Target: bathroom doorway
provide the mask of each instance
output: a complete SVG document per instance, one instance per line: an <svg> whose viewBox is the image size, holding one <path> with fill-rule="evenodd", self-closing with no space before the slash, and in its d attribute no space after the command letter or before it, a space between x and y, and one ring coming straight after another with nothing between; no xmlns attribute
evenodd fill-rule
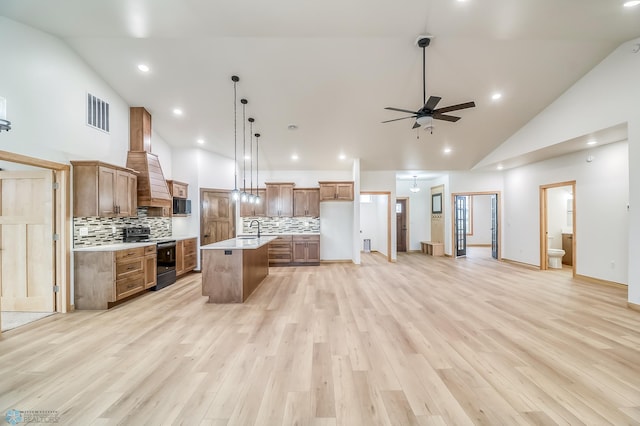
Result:
<svg viewBox="0 0 640 426"><path fill-rule="evenodd" d="M574 277L576 273L576 196L576 181L567 181L540 186L540 270L561 270L570 268Z"/></svg>

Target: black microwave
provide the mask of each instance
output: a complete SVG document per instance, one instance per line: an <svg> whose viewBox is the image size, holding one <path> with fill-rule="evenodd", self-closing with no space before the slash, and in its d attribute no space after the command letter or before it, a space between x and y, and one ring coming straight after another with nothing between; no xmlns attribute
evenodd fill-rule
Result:
<svg viewBox="0 0 640 426"><path fill-rule="evenodd" d="M173 214L176 215L186 215L191 214L191 200L178 198L173 198Z"/></svg>

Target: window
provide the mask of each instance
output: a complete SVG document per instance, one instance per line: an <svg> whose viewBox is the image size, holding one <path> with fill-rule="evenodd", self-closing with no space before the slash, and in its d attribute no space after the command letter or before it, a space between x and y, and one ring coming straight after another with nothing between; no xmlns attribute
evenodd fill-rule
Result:
<svg viewBox="0 0 640 426"><path fill-rule="evenodd" d="M402 204L400 203L396 203L396 213L402 213Z"/></svg>

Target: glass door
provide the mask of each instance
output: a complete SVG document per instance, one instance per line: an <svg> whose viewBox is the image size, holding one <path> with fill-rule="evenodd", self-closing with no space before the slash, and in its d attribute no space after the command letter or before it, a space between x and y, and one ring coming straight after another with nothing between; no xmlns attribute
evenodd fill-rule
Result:
<svg viewBox="0 0 640 426"><path fill-rule="evenodd" d="M466 209L467 201L467 196L455 195L455 225L456 253L456 257L466 256L466 239L467 207Z"/></svg>

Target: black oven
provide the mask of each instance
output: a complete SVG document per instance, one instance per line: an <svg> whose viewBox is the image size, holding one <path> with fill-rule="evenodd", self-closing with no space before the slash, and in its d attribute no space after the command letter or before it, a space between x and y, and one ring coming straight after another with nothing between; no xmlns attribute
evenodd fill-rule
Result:
<svg viewBox="0 0 640 426"><path fill-rule="evenodd" d="M169 240L167 241L161 241L157 243L157 279L156 286L151 288L153 290L158 290L172 284L176 281L176 240Z"/></svg>

